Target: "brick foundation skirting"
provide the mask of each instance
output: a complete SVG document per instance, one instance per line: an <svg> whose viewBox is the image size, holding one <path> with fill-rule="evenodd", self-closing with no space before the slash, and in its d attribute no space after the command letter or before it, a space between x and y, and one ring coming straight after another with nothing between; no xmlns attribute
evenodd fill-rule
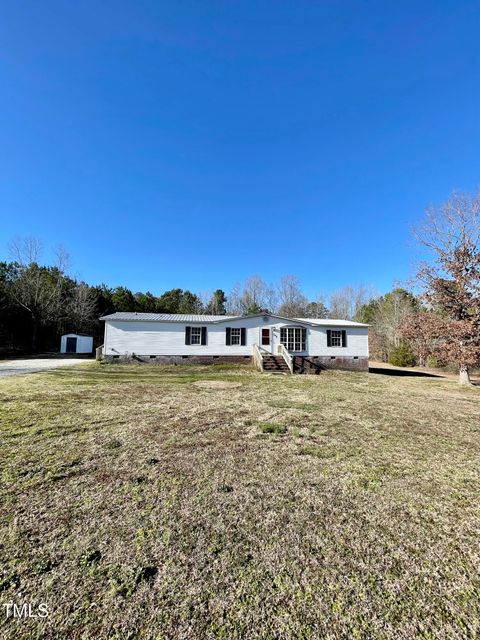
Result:
<svg viewBox="0 0 480 640"><path fill-rule="evenodd" d="M112 355L106 355L102 358L104 363L143 364L173 364L177 365L186 364L213 364L228 363L251 364L252 356L176 356L158 355L154 356L129 354L116 356ZM294 372L298 374L319 374L322 370L333 369L357 371L368 371L368 357L339 356L335 357L323 356L294 356Z"/></svg>
<svg viewBox="0 0 480 640"><path fill-rule="evenodd" d="M111 355L105 355L102 362L109 363L144 364L210 364L230 363L245 364L250 364L252 361L252 356L177 356L157 355L155 356L130 354L117 356Z"/></svg>
<svg viewBox="0 0 480 640"><path fill-rule="evenodd" d="M335 357L323 356L294 356L294 373L319 374L323 370L334 369L356 371L368 371L368 357L339 356Z"/></svg>

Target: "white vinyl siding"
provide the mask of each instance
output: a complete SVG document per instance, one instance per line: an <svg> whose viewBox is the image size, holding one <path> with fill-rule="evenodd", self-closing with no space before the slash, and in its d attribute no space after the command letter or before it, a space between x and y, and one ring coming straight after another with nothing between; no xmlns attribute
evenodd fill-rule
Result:
<svg viewBox="0 0 480 640"><path fill-rule="evenodd" d="M281 328L291 326L291 322L280 320L270 316L265 323L261 316L236 320L231 319L223 323L209 323L207 329L208 335L207 344L185 344L185 326L201 329L201 325L194 325L190 322L123 321L109 320L105 322L105 343L104 354L109 355L122 355L134 353L140 355L232 355L232 346L226 344L225 334L226 328L237 329L246 328L246 345L235 345L233 352L237 355L252 356L252 344L261 344L262 329L270 329L274 349L281 339ZM368 356L368 327L347 327L347 347L327 347L327 328L340 331L344 327L320 326L306 326L306 348L305 355L328 356L349 356L364 357Z"/></svg>

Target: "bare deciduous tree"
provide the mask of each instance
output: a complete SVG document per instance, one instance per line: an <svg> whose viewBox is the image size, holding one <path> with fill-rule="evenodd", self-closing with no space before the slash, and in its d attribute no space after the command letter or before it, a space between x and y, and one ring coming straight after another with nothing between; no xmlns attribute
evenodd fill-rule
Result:
<svg viewBox="0 0 480 640"><path fill-rule="evenodd" d="M374 295L373 288L370 286L359 284L357 285L345 286L333 292L330 296L330 316L333 318L348 320L354 320L360 309L372 299Z"/></svg>
<svg viewBox="0 0 480 640"><path fill-rule="evenodd" d="M82 282L78 284L74 287L73 292L67 311L68 317L74 325L77 331L85 331L90 329L94 319L96 308L97 299L92 289Z"/></svg>
<svg viewBox="0 0 480 640"><path fill-rule="evenodd" d="M11 293L13 300L29 314L32 322L31 348L35 352L37 345L37 334L40 326L50 321L57 320L62 314L64 274L68 264L68 253L61 247L56 250L56 260L54 266L44 267L39 265L42 249L41 243L36 237L16 238L10 245L10 252L16 264L17 273L11 284Z"/></svg>
<svg viewBox="0 0 480 640"><path fill-rule="evenodd" d="M251 275L244 283L242 291L240 295L239 302L242 312L246 314L259 313L264 310L269 310L275 299L275 293L273 288L268 285L259 275Z"/></svg>
<svg viewBox="0 0 480 640"><path fill-rule="evenodd" d="M40 239L33 236L28 236L24 238L20 237L14 238L9 244L9 250L11 258L20 266L26 266L39 263L43 251L43 247Z"/></svg>
<svg viewBox="0 0 480 640"><path fill-rule="evenodd" d="M307 315L308 300L301 290L300 282L297 276L293 275L286 275L281 277L278 287L278 295L280 306L278 312L280 315L288 318L303 317Z"/></svg>
<svg viewBox="0 0 480 640"><path fill-rule="evenodd" d="M242 308L240 300L241 298L241 287L240 283L236 283L229 292L227 296L226 309L227 315L240 315L242 312Z"/></svg>

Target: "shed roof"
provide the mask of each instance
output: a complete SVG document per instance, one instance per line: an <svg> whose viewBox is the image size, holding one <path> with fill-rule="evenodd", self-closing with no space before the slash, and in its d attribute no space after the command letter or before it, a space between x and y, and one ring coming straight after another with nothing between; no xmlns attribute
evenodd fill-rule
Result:
<svg viewBox="0 0 480 640"><path fill-rule="evenodd" d="M75 333L71 332L71 333L62 334L61 338L62 337L88 337L93 339L93 336L91 336L87 334L79 333Z"/></svg>

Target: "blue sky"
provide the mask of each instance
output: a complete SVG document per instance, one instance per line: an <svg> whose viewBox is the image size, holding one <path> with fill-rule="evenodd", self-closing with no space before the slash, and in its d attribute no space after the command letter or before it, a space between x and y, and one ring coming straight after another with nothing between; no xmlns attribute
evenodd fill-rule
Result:
<svg viewBox="0 0 480 640"><path fill-rule="evenodd" d="M1 2L0 12L0 259L8 257L6 245L14 235L39 235L47 247L63 242L73 257L73 271L91 283L119 284L156 293L177 286L194 290L226 289L254 272L273 282L284 273L296 273L309 294L356 282L370 283L383 291L409 275L414 255L408 230L429 203L443 201L454 189L473 190L480 184L480 46L479 42L480 2L290 1L60 2Z"/></svg>

